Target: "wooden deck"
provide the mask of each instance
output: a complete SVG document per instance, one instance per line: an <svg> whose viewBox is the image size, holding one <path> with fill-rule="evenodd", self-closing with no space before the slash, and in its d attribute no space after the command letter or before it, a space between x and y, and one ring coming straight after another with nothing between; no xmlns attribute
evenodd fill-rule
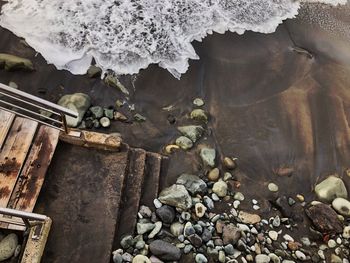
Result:
<svg viewBox="0 0 350 263"><path fill-rule="evenodd" d="M0 110L0 207L5 207L23 211L32 212L44 181L45 175L57 145L59 137L59 130L42 125L34 121L20 117L6 111ZM0 228L17 229L22 229L23 227L12 224L14 219L1 216L1 221L6 222L0 224Z"/></svg>

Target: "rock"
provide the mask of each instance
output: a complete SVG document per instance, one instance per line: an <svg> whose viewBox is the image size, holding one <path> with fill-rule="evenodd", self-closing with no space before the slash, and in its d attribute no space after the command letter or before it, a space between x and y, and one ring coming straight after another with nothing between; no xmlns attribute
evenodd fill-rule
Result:
<svg viewBox="0 0 350 263"><path fill-rule="evenodd" d="M227 172L225 172L224 175L224 181L227 181L232 179L233 177L231 173Z"/></svg>
<svg viewBox="0 0 350 263"><path fill-rule="evenodd" d="M342 263L343 262L341 258L338 256L334 254L332 254L331 257L331 263Z"/></svg>
<svg viewBox="0 0 350 263"><path fill-rule="evenodd" d="M166 205L164 205L156 210L156 214L162 222L166 224L170 224L174 221L175 215L175 211L173 207Z"/></svg>
<svg viewBox="0 0 350 263"><path fill-rule="evenodd" d="M34 69L34 67L32 63L29 59L22 58L14 55L2 53L0 53L0 68L4 68L7 71L23 70L26 71L33 71Z"/></svg>
<svg viewBox="0 0 350 263"><path fill-rule="evenodd" d="M87 73L87 75L91 78L98 78L100 77L102 73L102 69L94 65L91 65L88 70Z"/></svg>
<svg viewBox="0 0 350 263"><path fill-rule="evenodd" d="M270 257L264 254L259 254L261 255L256 255L255 258L255 263L269 263L270 261Z"/></svg>
<svg viewBox="0 0 350 263"><path fill-rule="evenodd" d="M180 249L173 245L165 241L161 240L156 240L152 242L151 242L149 246L151 253L157 257L162 260L169 261L175 261L179 260L181 256L181 252Z"/></svg>
<svg viewBox="0 0 350 263"><path fill-rule="evenodd" d="M241 230L234 225L232 224L227 224L229 225L224 225L222 229L223 233L222 234L223 244L226 245L230 244L235 245L241 236Z"/></svg>
<svg viewBox="0 0 350 263"><path fill-rule="evenodd" d="M215 168L211 170L208 174L208 179L211 181L216 181L218 180L220 176L220 172L218 168Z"/></svg>
<svg viewBox="0 0 350 263"><path fill-rule="evenodd" d="M181 136L177 138L175 142L177 146L178 146L184 150L187 150L192 148L193 146L193 142L188 138L184 136Z"/></svg>
<svg viewBox="0 0 350 263"><path fill-rule="evenodd" d="M279 227L281 223L280 217L278 215L274 217L272 224L274 227Z"/></svg>
<svg viewBox="0 0 350 263"><path fill-rule="evenodd" d="M317 230L318 230L322 233L326 234L337 233L342 233L343 231L342 223L341 222L337 216L336 212L331 208L328 206L324 204L316 204L318 205L311 206L306 209L306 213L307 215L313 223Z"/></svg>
<svg viewBox="0 0 350 263"><path fill-rule="evenodd" d="M97 119L99 119L103 117L104 112L102 107L98 106L93 106L89 108L90 112L91 112L93 117Z"/></svg>
<svg viewBox="0 0 350 263"><path fill-rule="evenodd" d="M304 202L305 200L304 196L300 194L297 194L296 198L297 196L297 198L300 202Z"/></svg>
<svg viewBox="0 0 350 263"><path fill-rule="evenodd" d="M152 255L150 258L151 262L154 263L165 263L163 261Z"/></svg>
<svg viewBox="0 0 350 263"><path fill-rule="evenodd" d="M129 92L125 87L114 74L108 73L110 74L107 74L104 80L104 81L108 86L113 87L118 89L123 93L126 95L129 95Z"/></svg>
<svg viewBox="0 0 350 263"><path fill-rule="evenodd" d="M273 183L269 183L268 186L268 190L271 192L277 192L279 189L277 185Z"/></svg>
<svg viewBox="0 0 350 263"><path fill-rule="evenodd" d="M332 207L339 213L344 216L350 216L350 202L347 200L343 198L335 198L332 203Z"/></svg>
<svg viewBox="0 0 350 263"><path fill-rule="evenodd" d="M133 256L129 253L126 252L122 254L123 263L124 262L132 262L133 258Z"/></svg>
<svg viewBox="0 0 350 263"><path fill-rule="evenodd" d="M276 241L278 237L278 233L275 231L272 230L268 232L269 237L273 240Z"/></svg>
<svg viewBox="0 0 350 263"><path fill-rule="evenodd" d="M15 83L16 82L10 81L8 85L8 86L12 87L10 88L18 89L18 85Z"/></svg>
<svg viewBox="0 0 350 263"><path fill-rule="evenodd" d="M146 121L146 117L145 117L142 115L138 113L135 113L137 114L133 114L135 115L133 116L135 121L139 122L143 122Z"/></svg>
<svg viewBox="0 0 350 263"><path fill-rule="evenodd" d="M302 252L298 250L295 252L296 257L300 260L303 261L307 260L307 259L306 255Z"/></svg>
<svg viewBox="0 0 350 263"><path fill-rule="evenodd" d="M132 261L132 263L151 263L151 260L147 257L143 255L138 255L134 257Z"/></svg>
<svg viewBox="0 0 350 263"><path fill-rule="evenodd" d="M204 199L204 203L208 209L209 210L215 209L214 208L214 203L212 199L211 199L207 196L205 196Z"/></svg>
<svg viewBox="0 0 350 263"><path fill-rule="evenodd" d="M204 129L202 126L194 125L190 125L188 126L181 126L177 128L179 130L181 134L187 137L192 140L193 144L194 143L199 139L200 139L204 131Z"/></svg>
<svg viewBox="0 0 350 263"><path fill-rule="evenodd" d="M337 245L336 241L332 239L328 240L327 244L329 248L335 248Z"/></svg>
<svg viewBox="0 0 350 263"><path fill-rule="evenodd" d="M227 195L227 191L228 187L226 182L222 181L219 181L214 184L212 189L214 193L218 195L220 197L225 197Z"/></svg>
<svg viewBox="0 0 350 263"><path fill-rule="evenodd" d="M205 182L197 176L195 175L187 174L183 174L179 176L176 182L176 184L183 185L192 195L199 194L205 194L207 191L207 186Z"/></svg>
<svg viewBox="0 0 350 263"><path fill-rule="evenodd" d="M226 261L226 256L224 251L220 250L219 253L218 261L221 263L225 263Z"/></svg>
<svg viewBox="0 0 350 263"><path fill-rule="evenodd" d="M202 218L204 215L207 209L202 203L196 203L195 206L195 212L197 217Z"/></svg>
<svg viewBox="0 0 350 263"><path fill-rule="evenodd" d="M200 156L204 164L204 165L212 167L216 166L215 165L216 152L215 149L204 147L206 148L202 148L200 152Z"/></svg>
<svg viewBox="0 0 350 263"><path fill-rule="evenodd" d="M202 239L196 234L192 234L194 235L191 235L187 237L188 239L194 247L199 248L202 244Z"/></svg>
<svg viewBox="0 0 350 263"><path fill-rule="evenodd" d="M201 236L203 242L208 242L210 239L211 241L212 235L211 231L206 228L203 230L203 232Z"/></svg>
<svg viewBox="0 0 350 263"><path fill-rule="evenodd" d="M105 108L103 110L104 116L111 120L114 119L114 111L113 109Z"/></svg>
<svg viewBox="0 0 350 263"><path fill-rule="evenodd" d="M113 258L112 256L113 262L114 263L122 263L123 261L122 255L118 253L114 253L113 251Z"/></svg>
<svg viewBox="0 0 350 263"><path fill-rule="evenodd" d="M178 236L181 235L184 231L184 225L178 222L173 223L170 227L170 231L174 236Z"/></svg>
<svg viewBox="0 0 350 263"><path fill-rule="evenodd" d="M153 202L154 206L158 209L159 208L163 205L158 199L154 199Z"/></svg>
<svg viewBox="0 0 350 263"><path fill-rule="evenodd" d="M109 127L111 123L109 118L106 117L102 117L99 122L100 122L101 126L105 128Z"/></svg>
<svg viewBox="0 0 350 263"><path fill-rule="evenodd" d="M234 199L240 201L244 201L245 197L244 196L241 192L236 192L234 195Z"/></svg>
<svg viewBox="0 0 350 263"><path fill-rule="evenodd" d="M193 100L193 104L199 107L203 106L204 104L204 102L201 98L197 98Z"/></svg>
<svg viewBox="0 0 350 263"><path fill-rule="evenodd" d="M162 190L159 196L158 200L164 204L165 204L177 207L181 210L186 210L192 207L192 200L188 192L184 186L175 184L171 186Z"/></svg>
<svg viewBox="0 0 350 263"><path fill-rule="evenodd" d="M140 235L142 235L148 232L149 232L155 228L155 224L151 223L137 223L137 233Z"/></svg>
<svg viewBox="0 0 350 263"><path fill-rule="evenodd" d="M78 117L77 118L69 117L71 116L66 116L67 124L68 126L73 127L77 127L80 123L84 117L85 113L91 105L91 101L90 97L86 94L82 93L77 93L73 94L63 95L58 102L58 105L65 107L78 113Z"/></svg>
<svg viewBox="0 0 350 263"><path fill-rule="evenodd" d="M223 163L225 167L226 168L230 170L231 170L235 168L236 168L236 162L234 162L238 159L236 158L225 157L223 161Z"/></svg>
<svg viewBox="0 0 350 263"><path fill-rule="evenodd" d="M142 217L149 218L152 216L152 212L150 208L147 206L141 205L139 211L139 212Z"/></svg>
<svg viewBox="0 0 350 263"><path fill-rule="evenodd" d="M198 263L207 263L208 261L206 257L202 254L198 253L195 258L195 262Z"/></svg>
<svg viewBox="0 0 350 263"><path fill-rule="evenodd" d="M346 239L349 239L350 237L350 226L345 226L347 227L344 227L342 236Z"/></svg>
<svg viewBox="0 0 350 263"><path fill-rule="evenodd" d="M162 227L162 222L159 221L154 224L155 226L151 232L148 236L148 239L151 239L155 237L160 231Z"/></svg>
<svg viewBox="0 0 350 263"><path fill-rule="evenodd" d="M113 120L123 121L121 122L126 121L127 121L128 118L123 114L121 112L115 111L114 114L113 118L115 119Z"/></svg>
<svg viewBox="0 0 350 263"><path fill-rule="evenodd" d="M140 250L144 248L145 246L145 242L142 240L140 240L136 242L135 247L136 249Z"/></svg>
<svg viewBox="0 0 350 263"><path fill-rule="evenodd" d="M276 254L272 253L271 253L268 255L273 263L280 263L280 259Z"/></svg>
<svg viewBox="0 0 350 263"><path fill-rule="evenodd" d="M134 245L134 241L132 236L130 235L126 235L128 236L123 237L120 243L122 248L125 249L127 249L133 246Z"/></svg>
<svg viewBox="0 0 350 263"><path fill-rule="evenodd" d="M184 235L185 237L195 234L195 228L194 230L193 226L191 222L187 222L184 227Z"/></svg>
<svg viewBox="0 0 350 263"><path fill-rule="evenodd" d="M18 238L16 234L13 233L8 235L5 238L0 241L0 262L1 262L12 257L14 255L16 248L18 244Z"/></svg>
<svg viewBox="0 0 350 263"><path fill-rule="evenodd" d="M240 211L238 215L238 216L243 223L248 224L255 224L260 222L261 221L261 217L259 215L255 214L247 213L249 212Z"/></svg>
<svg viewBox="0 0 350 263"><path fill-rule="evenodd" d="M320 183L316 185L315 190L315 192L318 198L322 201L326 202L330 202L334 200L334 199L338 197L347 198L348 195L347 190L344 183L341 179L337 177L332 175L327 178Z"/></svg>
<svg viewBox="0 0 350 263"><path fill-rule="evenodd" d="M204 122L206 123L208 121L208 117L204 110L200 109L197 109L193 110L190 114L191 119Z"/></svg>

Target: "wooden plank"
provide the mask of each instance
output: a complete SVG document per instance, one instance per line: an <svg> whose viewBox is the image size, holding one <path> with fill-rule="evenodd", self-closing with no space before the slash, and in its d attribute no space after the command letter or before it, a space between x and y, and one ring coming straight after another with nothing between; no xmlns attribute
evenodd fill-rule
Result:
<svg viewBox="0 0 350 263"><path fill-rule="evenodd" d="M15 116L14 114L3 110L0 110L0 149L2 149L6 138L14 120Z"/></svg>
<svg viewBox="0 0 350 263"><path fill-rule="evenodd" d="M0 207L7 207L9 201L14 187L24 162L32 141L38 124L33 121L18 117L16 117L7 138L3 148L0 154Z"/></svg>
<svg viewBox="0 0 350 263"><path fill-rule="evenodd" d="M19 180L12 194L8 207L11 208L23 211L32 212L45 179L46 172L50 164L59 139L59 130L46 126L41 126L39 129L22 170L21 175L21 180Z"/></svg>

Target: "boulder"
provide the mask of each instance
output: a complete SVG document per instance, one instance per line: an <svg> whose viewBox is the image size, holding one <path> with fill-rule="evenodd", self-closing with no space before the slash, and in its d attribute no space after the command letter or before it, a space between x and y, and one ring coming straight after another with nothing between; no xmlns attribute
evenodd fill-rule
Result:
<svg viewBox="0 0 350 263"><path fill-rule="evenodd" d="M165 189L160 193L158 200L159 199L161 203L176 207L180 209L181 210L186 210L192 207L192 200L188 192L184 186L175 184Z"/></svg>
<svg viewBox="0 0 350 263"><path fill-rule="evenodd" d="M327 202L331 202L336 198L338 197L347 198L348 195L347 190L343 181L339 178L333 175L331 175L320 183L316 185L315 190L315 192L318 198L322 201Z"/></svg>
<svg viewBox="0 0 350 263"><path fill-rule="evenodd" d="M203 194L207 192L207 186L205 182L202 179L195 175L187 174L183 174L179 176L175 184L184 185L187 190L193 195L198 194Z"/></svg>
<svg viewBox="0 0 350 263"><path fill-rule="evenodd" d="M0 53L0 68L3 68L8 71L22 70L27 71L33 71L34 69L34 67L32 63L29 59L22 58L17 56L8 54Z"/></svg>
<svg viewBox="0 0 350 263"><path fill-rule="evenodd" d="M78 117L76 118L71 117L66 115L67 125L71 127L76 127L79 125L83 118L85 113L89 108L91 104L91 100L89 96L87 94L81 93L74 93L76 94L72 94L64 95L58 102L59 105L65 107L78 113Z"/></svg>

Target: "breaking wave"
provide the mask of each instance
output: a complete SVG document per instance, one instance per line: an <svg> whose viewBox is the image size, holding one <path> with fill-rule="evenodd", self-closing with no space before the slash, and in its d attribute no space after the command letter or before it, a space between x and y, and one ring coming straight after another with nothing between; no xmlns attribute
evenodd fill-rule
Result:
<svg viewBox="0 0 350 263"><path fill-rule="evenodd" d="M3 6L0 18L0 26L8 29L24 39L50 63L54 64L59 69L66 69L75 74L85 74L93 59L104 71L112 70L118 74L133 74L153 63L157 64L178 78L188 70L188 59L199 59L191 43L194 40L200 41L208 34L214 32L223 33L229 30L241 34L248 30L264 33L272 33L284 19L292 18L296 16L301 3L294 0L69 0L10 0ZM309 0L307 2L321 2L335 5L347 3L346 0L325 0L321 1Z"/></svg>

